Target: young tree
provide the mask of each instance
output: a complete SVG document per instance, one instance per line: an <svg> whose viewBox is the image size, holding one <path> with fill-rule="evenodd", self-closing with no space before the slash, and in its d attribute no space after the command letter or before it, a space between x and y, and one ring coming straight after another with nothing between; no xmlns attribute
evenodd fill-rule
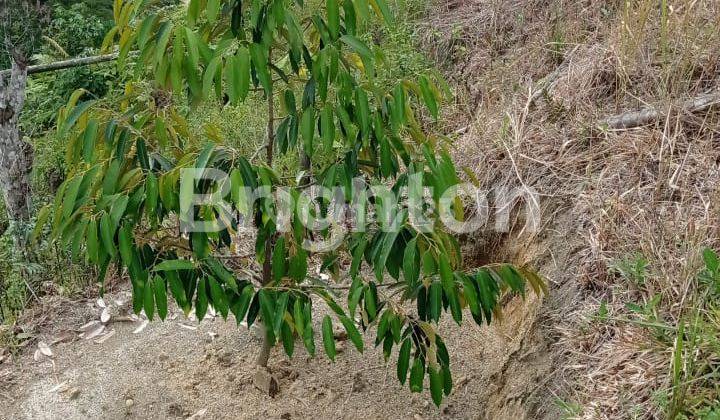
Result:
<svg viewBox="0 0 720 420"><path fill-rule="evenodd" d="M382 51L364 41L361 33L373 13L392 26L392 15L384 0L324 0L323 5L304 5L302 0L190 0L184 17L164 9L147 14L147 0L115 0L115 24L105 41L119 40L119 65L129 64L128 53L136 50L135 75L151 74L153 90L149 95L138 83L129 83L119 104L80 100L80 91L60 114L58 134L68 137L67 159L70 172L53 205L42 212L43 219L52 214L53 232L79 256L85 248L89 261L99 266L101 282L110 263L125 267L132 283L134 310L165 318L169 293L187 314L193 308L201 320L211 304L222 316L262 324L265 340L256 363L265 369L271 349L278 342L292 356L297 336L311 356L315 354L314 305L323 301L331 314L323 316L319 335L328 358L336 358L333 323L340 323L359 352L364 348L361 332L375 331L375 345L382 345L386 360L397 347L397 376L415 392L421 392L425 375L435 404L451 391L450 357L436 326L445 312L460 325L465 307L479 325L499 315L501 293L524 293L526 281L539 293L546 286L533 271L503 263L464 272L458 242L440 222L444 213L463 219L462 200L443 193L458 186L459 180L442 136L426 133L417 117L437 119L441 94L431 77L398 81L387 90L375 78ZM264 97L267 126L264 163L221 145L194 137L184 116L182 98L195 105L214 96L238 105L251 95ZM255 265L243 266L232 258L236 244L235 233L244 223L256 229ZM303 169L296 177L277 173L273 158L288 154L296 157ZM352 279L342 306L336 283L329 280ZM199 193L215 197L214 201L193 201ZM308 269L316 261L322 273ZM431 195L420 201L428 187Z"/></svg>

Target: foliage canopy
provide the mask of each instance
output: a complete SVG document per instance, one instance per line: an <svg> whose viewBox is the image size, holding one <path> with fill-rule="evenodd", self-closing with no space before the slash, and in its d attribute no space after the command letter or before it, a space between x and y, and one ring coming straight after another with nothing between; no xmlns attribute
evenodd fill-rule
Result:
<svg viewBox="0 0 720 420"><path fill-rule="evenodd" d="M136 74L119 103L81 99L84 92L77 91L59 115L58 134L68 137L67 160L70 171L53 204L41 212L41 222L50 219L54 234L79 258L85 250L88 260L100 267L100 282L111 263L126 268L132 283L134 310L165 319L170 295L187 314L193 309L201 320L210 305L225 318L231 314L250 325L261 320L269 343L281 342L288 356L293 354L297 336L310 355L316 354L313 303L324 302L331 311L321 321L319 335L328 358L336 358L333 322L342 326L358 350L363 351L362 331L376 330L375 345L382 345L386 360L397 348L397 377L415 392L421 392L426 375L433 401L438 405L452 390L450 355L436 327L445 312L459 325L466 307L478 325L500 315L500 296L507 291L523 294L528 281L538 294L546 287L534 272L508 264L496 264L465 273L457 240L440 224L441 193L460 183L444 137L430 132L446 94L439 80L429 74L383 86L376 81L377 67L385 65L381 47L370 42L364 30L372 18L393 25L393 14L384 0L327 0L318 5L303 4L303 0L190 0L183 16L143 0L114 1L115 25L106 36L105 45L118 44L119 66L129 68ZM231 107L254 95L267 100L267 156L264 163L223 146L219 134L208 129L201 140L192 134L185 117L199 102L225 99ZM341 222L318 227L317 221L326 217L334 205L372 213L371 207L398 208L402 203L383 197L353 202L357 181L397 193L408 188L432 188L433 194L422 206L430 221L424 229L414 224L405 208L393 220L380 217L355 229L344 229ZM305 218L294 211L282 227L274 195L282 191L295 203L308 185L343 188L345 195L318 198ZM228 174L230 211L214 204L187 205L195 194L222 192L222 182L183 180L183 170L220 170ZM255 263L243 266L236 261L237 233L245 220L256 230ZM273 156L297 155L303 169L300 174L281 174L273 165ZM343 234L339 246L321 250L308 244L334 236L339 229ZM219 227L210 233L185 228L188 220L211 222ZM348 276L352 280L343 306L334 281ZM460 220L465 210L457 198L448 205ZM265 187L271 194L251 197L244 191ZM152 92L142 88L149 75Z"/></svg>

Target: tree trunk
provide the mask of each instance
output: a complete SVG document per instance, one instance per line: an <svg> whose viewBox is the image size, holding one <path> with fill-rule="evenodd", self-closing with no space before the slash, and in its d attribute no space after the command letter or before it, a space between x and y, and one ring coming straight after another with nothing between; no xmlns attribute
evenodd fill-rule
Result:
<svg viewBox="0 0 720 420"><path fill-rule="evenodd" d="M30 209L30 191L29 176L33 161L33 151L31 145L23 141L19 127L19 118L24 105L27 76L27 65L21 61L13 60L9 79L4 75L0 73L0 189L2 190L9 219L13 221L21 221L29 219Z"/></svg>

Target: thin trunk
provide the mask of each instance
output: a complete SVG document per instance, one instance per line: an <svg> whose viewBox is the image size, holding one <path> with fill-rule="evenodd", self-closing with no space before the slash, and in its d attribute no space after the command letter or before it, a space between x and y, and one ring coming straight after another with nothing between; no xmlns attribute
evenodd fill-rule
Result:
<svg viewBox="0 0 720 420"><path fill-rule="evenodd" d="M274 133L274 104L272 84L267 96L268 112L267 132L266 161L271 168L273 159ZM269 320L262 320L263 344L256 360L256 365L266 369L268 362L272 345L268 334L266 325ZM272 237L266 241L263 269L262 282L263 286L269 284L272 279L272 265L271 261L272 253L272 249L275 242Z"/></svg>
<svg viewBox="0 0 720 420"><path fill-rule="evenodd" d="M19 120L25 101L25 93L27 78L27 67L24 63L13 60L9 80L4 74L0 74L0 189L2 190L9 219L13 221L21 221L29 219L30 209L30 191L29 176L33 161L33 153L32 146L23 140L19 128Z"/></svg>

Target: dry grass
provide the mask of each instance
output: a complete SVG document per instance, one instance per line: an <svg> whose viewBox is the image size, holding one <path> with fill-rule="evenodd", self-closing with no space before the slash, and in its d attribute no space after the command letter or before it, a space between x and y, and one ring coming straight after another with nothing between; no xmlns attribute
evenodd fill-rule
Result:
<svg viewBox="0 0 720 420"><path fill-rule="evenodd" d="M675 112L653 125L625 131L604 131L596 123L607 116L649 104L661 108L720 88L720 2L711 1L665 1L457 0L445 3L430 15L423 37L456 83L462 114L457 117L460 134L455 157L476 173L485 187L526 184L541 193L545 231L534 239L551 248L564 248L576 241L581 245L568 249L570 265L547 273L556 289L571 283L579 293L550 311L548 327L558 339L555 347L562 359L560 397L582 408L571 415L584 418L663 418L669 410L667 400L672 391L671 363L678 324L689 316L698 296L704 293L697 281L702 246L720 247L720 113L716 109L696 116ZM648 268L637 278L612 268L642 256ZM628 310L627 303L648 309L654 297L659 303L645 315ZM703 393L701 384L693 392Z"/></svg>

